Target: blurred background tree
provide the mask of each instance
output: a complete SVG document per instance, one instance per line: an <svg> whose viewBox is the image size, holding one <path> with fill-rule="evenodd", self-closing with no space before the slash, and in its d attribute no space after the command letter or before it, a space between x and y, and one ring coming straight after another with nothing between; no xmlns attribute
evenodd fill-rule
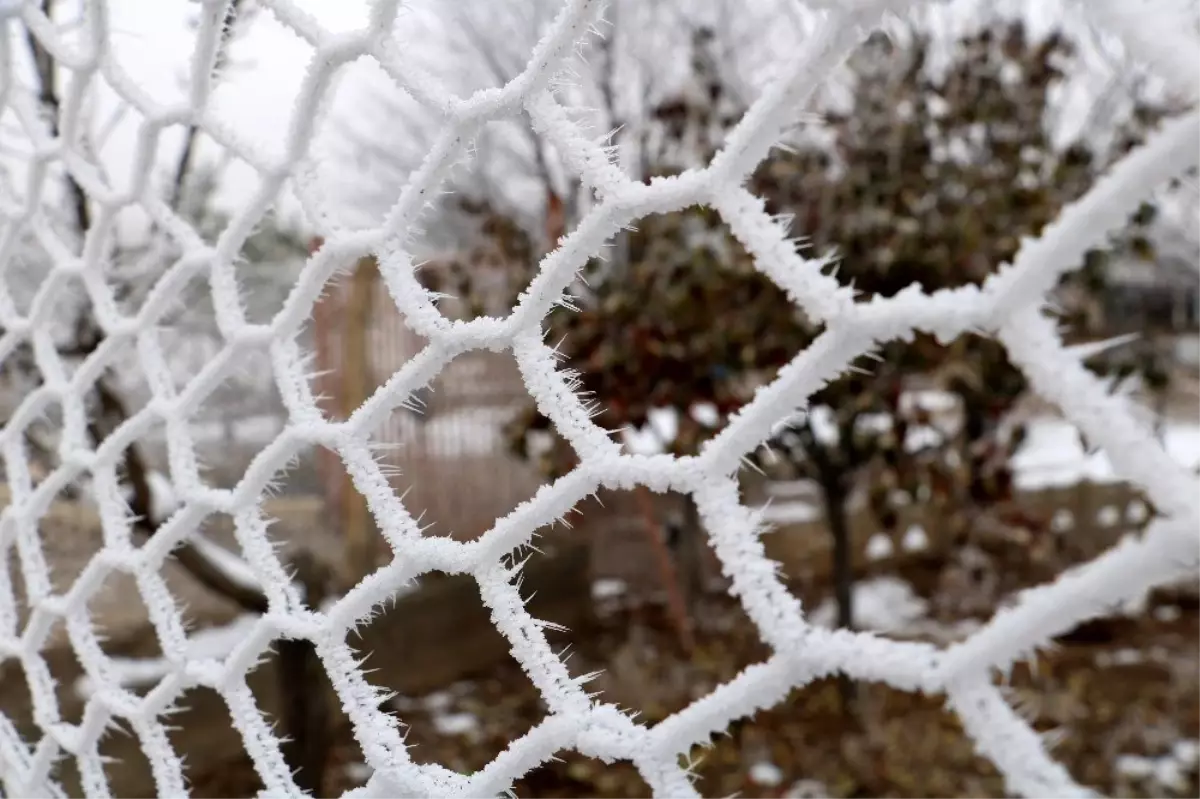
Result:
<svg viewBox="0 0 1200 799"><path fill-rule="evenodd" d="M864 297L892 295L915 282L927 291L981 283L1093 182L1111 160L1134 145L1169 108L1141 101L1126 118L1093 120L1110 128L1106 137L1055 142L1047 121L1072 46L1058 33L1034 40L1018 21L1004 28L974 33L958 42L948 67L931 66L931 37L913 29L907 39L876 37L853 58L850 107L827 116L819 132L827 143L776 150L753 175L749 186L771 213L792 216L797 246L823 253L840 280ZM714 211L696 207L644 219L615 246L610 259L589 261L569 308L557 308L546 320L548 340L562 342L563 361L603 410L597 420L611 429L648 428L655 409L671 409L677 422L665 448L677 454L692 453L820 332L754 264ZM1009 461L1024 434L1011 412L1027 391L1024 378L990 337L970 335L944 346L925 334L910 339L893 342L812 397L809 406L768 442L753 464L778 478L809 479L819 486L834 547L839 626L853 626L848 507L865 499L884 529L894 533L904 504L932 503L942 510L943 529L932 531L938 547L962 543L980 529L1023 528L1025 540L1041 526L1006 507L1013 486ZM710 158L744 108L723 77L713 31L698 27L692 39L692 79L681 91L654 106L642 146L648 177L675 173ZM1070 341L1092 341L1106 334L1099 308L1111 252L1153 259L1148 231L1155 209L1146 205L1110 251L1090 253L1085 268L1060 284L1055 302ZM553 477L574 466L573 453L532 407L513 424L513 446ZM518 268L507 284L519 290L536 262L537 240L504 214L480 205L488 248L500 248ZM1127 346L1096 350L1088 363L1124 377L1137 370L1156 388L1166 379L1152 351ZM477 253L467 253L450 273L426 276L436 287L473 300L475 313L485 312ZM916 389L938 389L954 398L957 412L942 417ZM702 546L703 536L690 501L679 546Z"/></svg>

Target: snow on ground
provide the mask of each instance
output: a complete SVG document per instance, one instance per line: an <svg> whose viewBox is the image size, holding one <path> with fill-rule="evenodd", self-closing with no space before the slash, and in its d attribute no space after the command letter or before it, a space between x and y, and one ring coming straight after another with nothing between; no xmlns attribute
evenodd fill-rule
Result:
<svg viewBox="0 0 1200 799"><path fill-rule="evenodd" d="M594 601L601 601L613 599L624 595L627 591L627 585L623 580L611 578L597 579L592 583L591 590L591 594Z"/></svg>
<svg viewBox="0 0 1200 799"><path fill-rule="evenodd" d="M479 718L474 713L464 712L444 713L435 714L432 719L435 730L441 735L450 736L473 736L479 732L481 727Z"/></svg>
<svg viewBox="0 0 1200 799"><path fill-rule="evenodd" d="M188 539L195 549L227 576L229 580L244 588L252 590L260 590L260 584L250 565L237 554L211 541L197 533Z"/></svg>
<svg viewBox="0 0 1200 799"><path fill-rule="evenodd" d="M783 794L784 799L823 799L831 795L830 791L824 784L817 780L805 779L797 782L790 786L787 791Z"/></svg>
<svg viewBox="0 0 1200 799"><path fill-rule="evenodd" d="M195 631L187 639L187 651L190 659L223 659L249 634L261 618L256 614L244 614L225 625L206 628ZM171 672L173 666L164 658L131 659L127 658L109 658L108 673L119 686L132 689L150 687ZM74 688L76 695L84 700L88 700L97 688L92 680L85 676L76 681Z"/></svg>
<svg viewBox="0 0 1200 799"><path fill-rule="evenodd" d="M1076 428L1064 419L1043 418L1029 422L1027 439L1012 460L1017 488L1029 491L1074 485L1085 480L1102 483L1118 479L1105 452L1086 453L1083 449ZM785 502L771 502L763 507L766 520L777 524L804 523L820 519L819 491L811 481L774 482L766 488L773 497L787 498ZM1163 445L1177 463L1188 469L1200 469L1200 424L1169 420L1163 427ZM1111 527L1119 522L1115 508L1102 509L1097 522ZM1129 522L1135 524L1144 520L1146 508L1135 503L1129 506ZM1055 525L1064 529L1071 525L1069 511L1065 515L1055 517ZM918 548L923 548L918 534L910 531L914 538L905 540Z"/></svg>
<svg viewBox="0 0 1200 799"><path fill-rule="evenodd" d="M748 773L749 780L755 785L767 788L773 788L779 786L784 781L784 773L779 767L768 761L759 761L750 766Z"/></svg>
<svg viewBox="0 0 1200 799"><path fill-rule="evenodd" d="M801 500L791 500L782 502L771 502L760 508L763 521L773 524L803 524L821 520L824 517L819 505Z"/></svg>
<svg viewBox="0 0 1200 799"><path fill-rule="evenodd" d="M1012 462L1018 487L1025 490L1067 486L1086 480L1097 482L1111 482L1117 479L1108 453L1100 451L1089 454L1084 451L1077 429L1070 423L1062 419L1042 418L1028 423L1028 438L1015 455ZM1200 424L1168 420L1163 427L1163 444L1169 455L1184 468L1195 469L1200 466Z"/></svg>
<svg viewBox="0 0 1200 799"><path fill-rule="evenodd" d="M374 773L374 769L366 763L358 762L352 762L346 764L343 768L345 776L352 782L363 784L367 782Z"/></svg>
<svg viewBox="0 0 1200 799"><path fill-rule="evenodd" d="M907 552L916 552L923 551L928 547L929 543L928 535L923 528L919 525L914 524L907 529L903 537L901 546Z"/></svg>
<svg viewBox="0 0 1200 799"><path fill-rule="evenodd" d="M980 623L977 619L967 618L946 623L929 617L929 603L918 595L909 583L895 576L882 576L858 582L853 586L853 608L855 629L908 638L919 638L943 645L949 645L963 640L979 628ZM836 601L829 597L808 614L808 621L819 626L832 629L836 624Z"/></svg>
<svg viewBox="0 0 1200 799"><path fill-rule="evenodd" d="M887 535L883 533L876 533L868 540L866 548L866 555L868 560L875 561L882 560L891 557L894 551L894 546L891 538Z"/></svg>
<svg viewBox="0 0 1200 799"><path fill-rule="evenodd" d="M897 633L907 631L914 623L926 618L929 604L917 595L910 584L894 576L882 576L856 583L854 587L853 602L855 626L859 629L885 633ZM809 614L809 621L820 626L831 628L836 625L836 603L830 599L823 602Z"/></svg>
<svg viewBox="0 0 1200 799"><path fill-rule="evenodd" d="M1119 756L1116 760L1115 767L1118 773L1131 780L1144 783L1149 787L1160 789L1165 788L1176 792L1186 790L1188 783L1186 774L1200 766L1200 741L1192 740L1181 740L1176 743L1170 752L1160 756L1152 757L1129 754Z"/></svg>

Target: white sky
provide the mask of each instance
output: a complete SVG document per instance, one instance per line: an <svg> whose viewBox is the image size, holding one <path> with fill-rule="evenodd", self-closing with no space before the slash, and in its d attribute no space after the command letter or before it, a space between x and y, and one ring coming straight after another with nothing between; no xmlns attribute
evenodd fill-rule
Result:
<svg viewBox="0 0 1200 799"><path fill-rule="evenodd" d="M268 152L280 153L293 106L313 52L310 46L264 10L231 49L235 66L213 95L214 112ZM188 0L110 0L113 51L120 64L147 93L157 100L175 101L182 97L195 35L187 26L187 20L196 15L197 4ZM295 4L315 18L329 31L346 31L365 25L367 0L294 0ZM101 156L118 174L125 165L131 164L136 148L134 119L122 122ZM255 185L254 172L242 164L233 164L228 171L221 204L233 203ZM165 137L159 161L173 164L182 138L180 132ZM211 159L218 151L212 145L203 152Z"/></svg>
<svg viewBox="0 0 1200 799"><path fill-rule="evenodd" d="M265 154L281 154L292 110L314 50L262 8L232 47L233 66L215 90L211 103L213 112ZM140 89L155 103L176 104L185 96L196 32L187 23L198 16L201 5L193 0L108 0L111 36L110 54ZM109 130L97 155L111 182L118 188L125 186L137 152L136 132L141 116L130 108L118 119L112 114L123 105L105 82L101 81L92 131ZM349 31L366 25L368 0L291 0L330 32ZM255 172L247 165L236 161L226 168L218 202L227 208L236 207L258 182ZM163 133L156 159L165 178L177 161L183 137L181 126ZM5 137L7 148L4 160L12 179L20 186L22 167L29 143L19 134ZM31 74L23 27L7 26L16 61L18 79L28 86ZM79 18L80 0L58 0L55 17L58 23ZM201 137L199 158L212 164L224 150ZM379 70L365 58L343 69L348 76L365 68ZM292 216L299 205L285 197L277 210ZM334 108L345 107L350 93L338 93ZM15 132L14 117L6 114L5 131ZM60 77L60 95L67 83Z"/></svg>
<svg viewBox="0 0 1200 799"><path fill-rule="evenodd" d="M232 50L234 66L215 92L212 103L215 114L254 143L256 149L268 154L280 154L294 103L312 53L310 46L263 9ZM191 0L109 0L113 55L140 88L156 101L173 104L183 97L195 37L186 20L197 15L199 4ZM330 32L346 31L362 27L367 19L367 0L290 0ZM136 119L131 114L122 121L98 155L116 186L124 185L136 151ZM960 17L977 16L981 6L1004 4L1021 6L1036 29L1058 14L1046 10L1062 0L956 0ZM233 163L226 172L218 202L226 207L235 206L256 185L256 175L246 164ZM361 113L361 96L351 90L358 72L380 70L366 58L344 69L343 90L335 94L334 115ZM165 168L177 158L183 131L177 128L163 137L157 160ZM111 90L101 94L99 126L117 104ZM212 161L220 149L211 145L201 148L200 157ZM296 204L285 199L278 211L290 214ZM63 7L78 7L81 0L58 0ZM17 53L26 53L25 41L16 41ZM498 2L520 2L524 0L494 0Z"/></svg>

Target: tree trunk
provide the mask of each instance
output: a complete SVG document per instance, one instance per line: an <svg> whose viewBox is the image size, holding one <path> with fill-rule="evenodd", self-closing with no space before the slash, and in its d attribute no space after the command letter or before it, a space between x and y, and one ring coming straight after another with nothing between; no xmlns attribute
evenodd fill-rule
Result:
<svg viewBox="0 0 1200 799"><path fill-rule="evenodd" d="M638 486L635 490L635 495L639 504L644 523L643 527L656 558L663 586L667 594L668 611L675 625L679 643L685 653L691 654L695 647L692 618L688 612L688 605L678 570L675 563L668 529L658 521L650 491L644 486Z"/></svg>
<svg viewBox="0 0 1200 799"><path fill-rule="evenodd" d="M370 364L368 353L373 295L378 288L375 258L369 256L360 260L353 276L342 322L343 335L340 392L342 418L347 419L366 401L370 391ZM346 565L352 581L356 581L372 572L376 564L376 538L373 519L364 498L355 488L346 474L339 495L342 505L343 534L346 544Z"/></svg>
<svg viewBox="0 0 1200 799"><path fill-rule="evenodd" d="M283 639L277 642L277 661L282 733L285 737L281 750L299 788L314 797L322 796L330 752L333 742L332 715L329 703L330 694L326 687L327 679L313 643L305 639ZM328 573L309 552L301 551L294 557L291 564L295 571L295 581L304 587L306 604L313 609L318 608L325 599L329 581Z"/></svg>
<svg viewBox="0 0 1200 799"><path fill-rule="evenodd" d="M675 541L672 542L678 564L686 604L693 618L698 618L696 604L703 596L705 591L705 564L707 544L706 539L695 503L690 497L684 497L681 522Z"/></svg>
<svg viewBox="0 0 1200 799"><path fill-rule="evenodd" d="M833 539L833 555L832 572L837 609L837 629L854 629L853 604L853 569L850 528L847 507L848 494L839 476L822 481L826 520ZM851 711L856 694L855 684L843 674L839 676L839 687L844 709Z"/></svg>

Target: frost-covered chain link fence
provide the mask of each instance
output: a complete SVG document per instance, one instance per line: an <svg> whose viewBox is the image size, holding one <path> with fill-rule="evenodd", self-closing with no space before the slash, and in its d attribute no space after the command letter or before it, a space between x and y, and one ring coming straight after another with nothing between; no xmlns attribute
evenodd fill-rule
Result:
<svg viewBox="0 0 1200 799"><path fill-rule="evenodd" d="M0 360L30 343L43 383L23 400L0 436L12 500L0 518L0 547L18 560L33 611L21 630L7 570L0 570L0 660L18 659L27 675L41 738L23 741L8 718L0 717L0 775L7 796L54 794L49 769L64 754L76 759L87 794L108 794L98 742L113 717L125 718L140 740L162 795L186 795L183 769L166 736L163 718L189 686L210 686L222 695L269 795L299 794L268 721L256 707L245 677L277 638L313 641L375 776L355 795L494 795L562 749L634 763L657 795L695 795L680 756L739 719L783 700L790 690L835 671L909 690L943 694L980 751L1000 768L1011 791L1032 797L1086 794L1004 700L992 677L1077 623L1196 567L1200 501L1194 480L1167 456L1125 398L1111 394L1062 343L1042 304L1048 291L1160 184L1197 164L1200 111L1167 122L983 286L926 295L916 286L890 299L861 300L800 255L742 181L785 131L818 83L891 14L906 13L903 0L810 3L823 15L808 45L778 70L709 167L645 185L628 180L598 138L577 125L552 92L552 82L601 14L602 0L569 0L519 76L505 87L458 99L410 64L391 34L399 0L375 0L365 29L332 36L287 0L261 0L264 7L315 49L280 160L265 159L207 111L223 3L208 2L196 40L189 100L175 108L153 105L108 54L110 37L105 0L89 0L84 30L68 45L34 3L0 3L0 97L35 148L25 203L4 208L0 231L0 279L20 232L36 235L56 260L26 316L16 312L6 281L0 280ZM1026 595L968 639L948 648L812 627L764 554L761 519L740 503L735 474L742 458L812 394L876 345L918 329L947 340L972 330L997 336L1040 394L1056 404L1162 512L1144 535ZM698 202L715 206L762 270L827 329L694 457L629 455L592 421L544 342L539 324L582 267L623 225ZM602 487L625 490L637 485L691 494L732 588L774 655L652 728L639 725L570 675L521 601L513 556L541 528ZM403 585L430 570L473 575L497 628L549 707L548 717L473 776L411 761L396 718L386 713L346 642L347 633ZM368 437L382 419L456 356L473 349L513 350L531 396L576 450L582 463L467 544L423 535L377 465ZM467 153L472 134L489 121L524 111L595 193L597 204L549 255L509 316L455 323L444 318L415 277L406 236L449 168ZM391 78L443 118L443 131L377 230L343 230L319 198L308 148L340 67L364 55L376 59ZM268 540L260 504L267 481L296 454L320 444L338 451L396 557L323 612L308 611ZM430 343L342 424L326 421L309 391L307 357L296 342L320 292L336 272L372 252L398 310ZM224 661L189 659L180 613L159 572L165 557L212 512L233 515L239 544L269 598L269 611ZM198 475L187 423L245 351L267 348L290 421L230 491L206 487ZM255 167L262 179L214 246L208 246L147 187L155 144L168 125L193 124ZM239 298L233 256L291 177L326 241L309 260L284 306L268 324L247 324ZM88 601L114 569L134 575L173 671L143 698L116 685L88 617ZM134 316L122 316L104 277L103 246L120 208L136 202L185 249ZM38 520L60 488L87 472L94 478L106 544L65 594L52 593L38 538ZM135 547L117 472L119 454L160 421L168 430L172 478L184 503L147 544ZM101 80L145 115L128 191L115 193L73 143L87 91ZM178 391L154 333L169 299L197 275L208 279L225 348ZM1087 8L1189 99L1200 96L1195 56L1150 14L1098 0ZM155 396L94 450L87 445L84 397L105 367L135 351ZM13 29L31 31L71 74L64 90L58 137L38 113L36 96L13 78ZM68 374L47 332L57 295L74 283L85 289L105 339L80 367ZM52 679L38 652L53 625L61 622L96 689L78 726L59 720ZM55 161L65 167L94 202L95 218L80 252L48 240L43 194ZM34 487L21 434L51 404L62 408L61 466Z"/></svg>

